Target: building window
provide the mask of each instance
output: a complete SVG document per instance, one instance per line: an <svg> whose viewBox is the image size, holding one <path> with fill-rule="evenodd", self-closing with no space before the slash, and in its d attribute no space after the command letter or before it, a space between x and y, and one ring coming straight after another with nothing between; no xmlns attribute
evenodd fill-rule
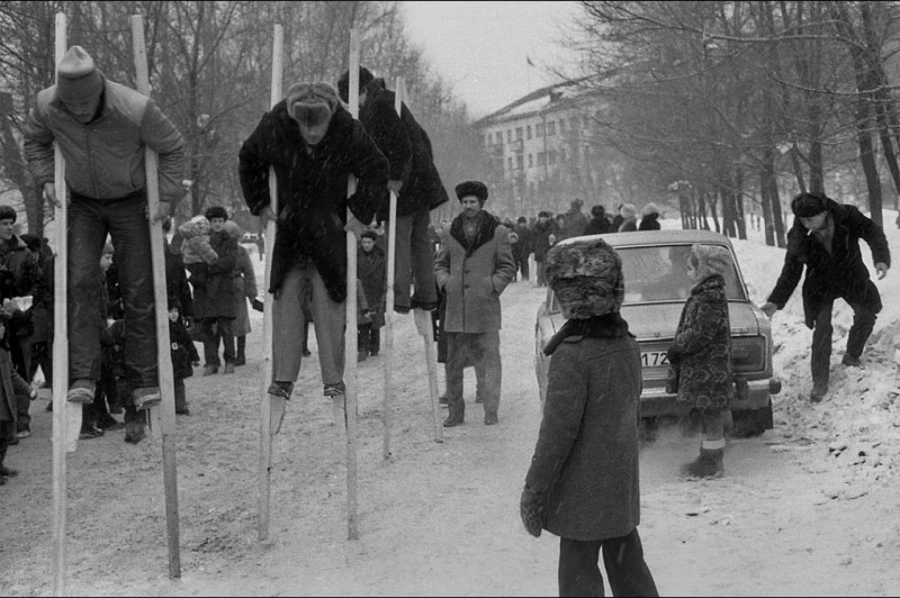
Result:
<svg viewBox="0 0 900 598"><path fill-rule="evenodd" d="M535 128L536 129L535 134L537 138L543 137L544 133L544 126L542 122L541 124L537 124Z"/></svg>
<svg viewBox="0 0 900 598"><path fill-rule="evenodd" d="M547 124L547 136L552 136L556 134L556 122L554 121L549 121Z"/></svg>
<svg viewBox="0 0 900 598"><path fill-rule="evenodd" d="M557 161L557 151L555 150L550 150L549 155L549 165L552 166L556 165Z"/></svg>
<svg viewBox="0 0 900 598"><path fill-rule="evenodd" d="M513 170L513 164L512 157L509 157L508 160L508 171L511 173Z"/></svg>
<svg viewBox="0 0 900 598"><path fill-rule="evenodd" d="M565 119L560 119L559 122L559 128L560 134L564 133L565 129Z"/></svg>
<svg viewBox="0 0 900 598"><path fill-rule="evenodd" d="M537 163L538 167L542 167L546 165L546 154L543 152L539 152L537 155Z"/></svg>
<svg viewBox="0 0 900 598"><path fill-rule="evenodd" d="M534 182L529 182L529 195L532 197L536 196L535 195L535 186Z"/></svg>
<svg viewBox="0 0 900 598"><path fill-rule="evenodd" d="M523 138L523 128L521 127L517 127L515 131L516 135L516 140L522 140Z"/></svg>
<svg viewBox="0 0 900 598"><path fill-rule="evenodd" d="M507 129L506 134L507 142L510 143L512 142L512 133L511 129Z"/></svg>
<svg viewBox="0 0 900 598"><path fill-rule="evenodd" d="M524 169L524 156L520 154L517 157L517 169L521 171L522 170Z"/></svg>
<svg viewBox="0 0 900 598"><path fill-rule="evenodd" d="M502 136L502 132L498 131L497 133L496 131L496 144L501 145L502 145L503 141Z"/></svg>
<svg viewBox="0 0 900 598"><path fill-rule="evenodd" d="M532 128L530 124L526 128L526 139L531 141L532 137Z"/></svg>
<svg viewBox="0 0 900 598"><path fill-rule="evenodd" d="M531 168L533 167L533 154L529 154L528 157L528 167Z"/></svg>

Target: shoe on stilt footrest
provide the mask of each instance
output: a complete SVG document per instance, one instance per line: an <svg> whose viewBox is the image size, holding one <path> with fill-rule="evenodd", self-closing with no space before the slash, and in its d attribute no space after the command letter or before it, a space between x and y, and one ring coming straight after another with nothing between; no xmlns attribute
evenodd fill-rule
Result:
<svg viewBox="0 0 900 598"><path fill-rule="evenodd" d="M70 386L66 396L67 401L75 403L93 403L95 394L95 383L89 379L76 379Z"/></svg>
<svg viewBox="0 0 900 598"><path fill-rule="evenodd" d="M343 381L337 383L325 384L324 387L324 396L331 398L333 398L338 395L344 395L346 389Z"/></svg>
<svg viewBox="0 0 900 598"><path fill-rule="evenodd" d="M267 394L268 394L274 397L282 398L286 400L290 399L294 384L288 381L275 381L268 387Z"/></svg>
<svg viewBox="0 0 900 598"><path fill-rule="evenodd" d="M139 410L145 410L159 405L161 401L160 391L158 387L142 387L134 390L133 395L135 409Z"/></svg>

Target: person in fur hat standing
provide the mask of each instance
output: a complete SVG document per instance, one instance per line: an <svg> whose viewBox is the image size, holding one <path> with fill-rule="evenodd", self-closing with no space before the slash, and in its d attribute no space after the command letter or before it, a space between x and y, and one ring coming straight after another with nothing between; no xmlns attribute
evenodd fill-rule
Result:
<svg viewBox="0 0 900 598"><path fill-rule="evenodd" d="M658 596L656 585L644 558L640 536L639 447L640 398L642 387L640 350L619 310L625 294L621 258L602 238L593 243L556 246L549 251L546 262L546 275L567 320L543 351L550 356L547 392L538 438L520 499L520 514L527 532L538 538L543 529L559 537L558 587L560 596L604 596L604 582L598 563L601 550L613 596Z"/></svg>
<svg viewBox="0 0 900 598"><path fill-rule="evenodd" d="M465 403L463 396L463 368L470 363L475 366L477 387L476 394L483 401L485 425L497 425L501 390L501 363L499 341L501 322L500 295L517 274L506 227L493 215L482 208L488 197L488 188L481 181L466 181L456 186L455 191L463 210L452 222L450 228L442 233L441 249L434 261L434 272L437 285L446 292L446 308L444 330L447 340L447 398L449 414L443 425L449 428L464 423Z"/></svg>
<svg viewBox="0 0 900 598"><path fill-rule="evenodd" d="M832 344L832 312L835 299L842 298L853 310L854 316L842 362L843 366L862 367L861 356L882 306L880 293L862 259L859 240L864 239L869 245L878 279L884 279L891 264L890 250L883 229L854 206L847 204L839 204L822 193L808 192L796 195L791 205L795 218L788 236L788 244L782 271L762 310L771 318L777 310L784 307L800 280L805 268L805 278L802 289L803 308L807 327L813 329L811 355L811 372L813 385L809 401L821 402L828 390Z"/></svg>
<svg viewBox="0 0 900 598"><path fill-rule="evenodd" d="M289 399L300 370L304 324L303 300L311 284L312 290L311 306L325 397L343 395L344 341L347 265L346 231L352 231L358 238L387 199L389 162L361 124L342 106L336 89L327 82L299 82L290 87L285 98L264 115L252 134L242 145L239 155L239 172L244 198L252 214L259 216L264 229L269 220L276 219L277 233L272 253L272 267L269 292L274 294L272 313L274 334L273 379L268 391L273 396ZM268 181L270 167L274 167L278 185L278 215L272 212ZM347 198L349 175L356 177L356 192Z"/></svg>
<svg viewBox="0 0 900 598"><path fill-rule="evenodd" d="M731 355L731 336L725 276L734 271L729 251L721 246L693 244L687 263L687 275L694 283L681 315L674 339L667 351L669 373L666 385L666 392L677 393L677 402L687 404L702 416L702 440L698 458L683 467L681 473L690 478L708 478L721 477L724 473L723 459L725 443L724 428L734 391Z"/></svg>
<svg viewBox="0 0 900 598"><path fill-rule="evenodd" d="M182 178L185 162L184 139L151 98L105 78L82 46L71 46L57 67L58 83L39 92L24 131L25 155L35 179L53 205L59 205L55 187L62 185L69 187L67 272L69 380L58 383L68 383L67 401L79 403L92 403L99 374L100 334L95 318L101 254L108 233L116 249L115 261L124 299L124 316L132 397L138 409L146 409L160 402L153 274L149 220L161 222L169 213L171 203L183 197ZM159 163L159 206L156 214L149 213L146 184L145 161L146 147L156 152ZM58 146L66 162L65 181L54 180L54 141Z"/></svg>
<svg viewBox="0 0 900 598"><path fill-rule="evenodd" d="M418 308L430 311L438 307L438 299L433 274L434 246L429 235L430 211L447 202L449 198L434 163L432 145L427 134L404 102L399 116L395 108L395 92L387 90L384 78L377 78L367 69L362 66L359 70L359 118L368 133L390 163L389 189L397 193L396 252L393 309L399 313L407 313L412 309ZM343 101L347 103L349 96L349 71L345 71L338 82L338 90ZM378 207L378 222L386 222L385 240L393 223L388 222L389 203Z"/></svg>

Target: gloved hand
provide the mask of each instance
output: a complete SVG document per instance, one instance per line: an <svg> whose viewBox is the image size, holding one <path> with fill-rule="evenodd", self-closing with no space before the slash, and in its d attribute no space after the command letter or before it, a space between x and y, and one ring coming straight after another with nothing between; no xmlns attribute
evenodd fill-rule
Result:
<svg viewBox="0 0 900 598"><path fill-rule="evenodd" d="M759 308L768 316L766 317L772 318L774 314L777 310L777 305L772 302L767 302Z"/></svg>
<svg viewBox="0 0 900 598"><path fill-rule="evenodd" d="M264 303L257 298L255 298L251 300L251 305L253 309L257 311L262 312L264 311Z"/></svg>
<svg viewBox="0 0 900 598"><path fill-rule="evenodd" d="M520 514L524 527L529 534L535 537L540 537L543 528L542 523L542 517L544 497L543 494L530 489L526 486L522 492L520 502Z"/></svg>

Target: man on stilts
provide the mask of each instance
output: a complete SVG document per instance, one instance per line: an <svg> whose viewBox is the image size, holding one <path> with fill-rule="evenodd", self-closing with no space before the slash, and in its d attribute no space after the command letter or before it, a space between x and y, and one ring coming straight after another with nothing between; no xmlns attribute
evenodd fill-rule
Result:
<svg viewBox="0 0 900 598"><path fill-rule="evenodd" d="M185 161L183 137L149 97L105 78L83 47L71 46L58 67L58 84L40 91L25 130L25 152L33 173L48 199L57 206L56 185L65 184L71 192L68 210L68 297L69 381L67 401L79 403L92 402L99 373L100 331L96 321L100 282L100 256L109 234L112 238L124 300L127 373L132 388L134 405L140 411L161 403L157 365L157 346L149 218L156 222L168 215L170 203L180 198ZM158 213L149 214L145 165L146 147L158 153L160 198ZM54 179L54 140L58 145L67 165L65 182Z"/></svg>
<svg viewBox="0 0 900 598"><path fill-rule="evenodd" d="M388 191L388 162L363 128L341 104L334 86L324 82L302 82L291 86L284 99L263 116L257 127L241 148L239 170L243 194L251 213L260 217L264 227L270 219L276 219L277 227L269 292L273 293L273 377L268 393L289 400L300 369L304 320L303 301L307 285L312 285L312 311L325 396L331 398L344 393L344 343L347 261L345 235L348 229L359 237L384 202ZM278 191L278 214L272 214L268 180L270 167L274 167ZM357 178L356 194L347 198L347 181L350 174Z"/></svg>

